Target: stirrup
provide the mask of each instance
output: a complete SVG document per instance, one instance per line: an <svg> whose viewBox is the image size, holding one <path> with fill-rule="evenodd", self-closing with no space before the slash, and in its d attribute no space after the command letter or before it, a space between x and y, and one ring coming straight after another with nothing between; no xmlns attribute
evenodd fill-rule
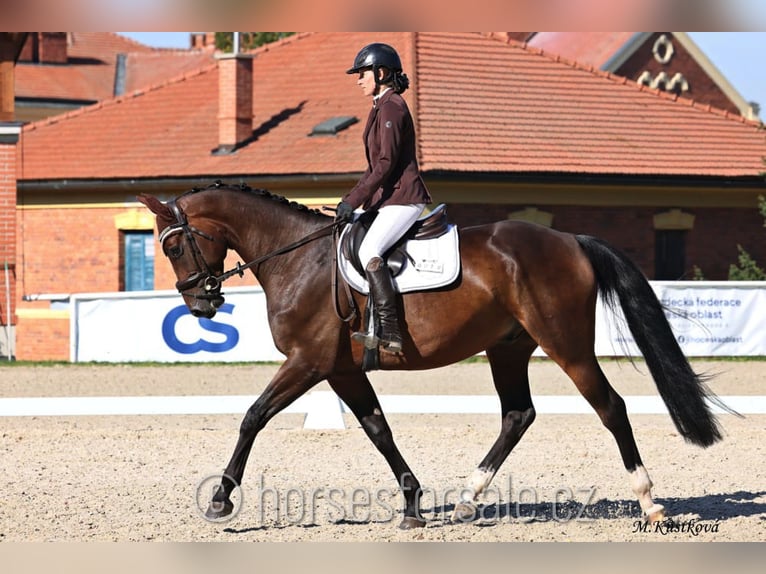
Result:
<svg viewBox="0 0 766 574"><path fill-rule="evenodd" d="M373 334L362 332L355 332L351 334L351 339L356 342L362 343L366 349L376 349L381 343L380 339Z"/></svg>
<svg viewBox="0 0 766 574"><path fill-rule="evenodd" d="M393 354L402 354L402 343L399 341L385 341L381 340L379 344L380 348L385 352Z"/></svg>
<svg viewBox="0 0 766 574"><path fill-rule="evenodd" d="M351 334L351 339L356 342L362 343L366 349L374 349L379 348L383 351L392 354L402 354L402 343L398 341L385 341L374 335L362 332L355 332Z"/></svg>

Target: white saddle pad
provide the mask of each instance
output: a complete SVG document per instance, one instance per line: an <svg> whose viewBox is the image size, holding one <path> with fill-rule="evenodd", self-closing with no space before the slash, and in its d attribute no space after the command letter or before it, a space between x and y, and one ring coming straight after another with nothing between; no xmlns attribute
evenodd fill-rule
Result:
<svg viewBox="0 0 766 574"><path fill-rule="evenodd" d="M404 293L413 291L435 289L449 285L458 278L460 271L460 264L458 231L456 225L449 225L449 231L440 237L424 240L411 240L406 243L406 250L412 259L406 261L400 274L394 278L394 284L397 292ZM340 250L343 238L351 227L347 226L342 233L341 239L338 243L338 252L337 259L341 275L352 288L364 294L368 294L369 286L365 278L360 275L343 255Z"/></svg>

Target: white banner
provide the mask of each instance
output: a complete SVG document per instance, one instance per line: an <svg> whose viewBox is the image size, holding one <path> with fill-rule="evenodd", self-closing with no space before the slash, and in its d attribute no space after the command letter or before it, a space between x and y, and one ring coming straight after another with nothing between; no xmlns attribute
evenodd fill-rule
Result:
<svg viewBox="0 0 766 574"><path fill-rule="evenodd" d="M224 304L213 319L197 319L190 314L180 295L175 291L162 291L106 294L102 293L72 295L70 302L70 356L72 362L190 362L223 361L228 362L281 361L285 358L274 346L267 320L265 296L261 288L226 289Z"/></svg>
<svg viewBox="0 0 766 574"><path fill-rule="evenodd" d="M682 351L688 356L766 356L766 331L764 321L766 314L766 285L762 282L650 282L659 300L666 308L666 315ZM640 355L621 313L615 316L600 304L597 308L596 354L602 356L623 356L627 353L634 356Z"/></svg>
<svg viewBox="0 0 766 574"><path fill-rule="evenodd" d="M285 358L274 346L267 320L265 295L259 287L245 287L226 290L226 302L212 320L194 318L188 311L180 295L174 291L72 295L70 300L71 346L71 362L246 362L281 361ZM658 297L669 310L666 315L686 356L766 356L766 285L762 282L651 282ZM596 318L596 354L600 356L640 355L621 314L616 317L598 304ZM538 348L534 355L545 356Z"/></svg>

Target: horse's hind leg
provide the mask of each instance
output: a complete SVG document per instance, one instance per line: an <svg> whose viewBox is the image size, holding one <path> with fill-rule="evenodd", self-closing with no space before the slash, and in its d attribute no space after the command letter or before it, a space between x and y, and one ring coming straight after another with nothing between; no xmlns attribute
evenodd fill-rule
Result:
<svg viewBox="0 0 766 574"><path fill-rule="evenodd" d="M624 465L630 476L631 487L638 499L643 512L651 522L664 520L664 506L654 503L651 494L652 483L646 470L642 463L627 414L625 403L621 396L611 386L596 360L595 355L576 362L565 364L557 361L574 382L580 392L594 409L605 427L611 432L617 443Z"/></svg>
<svg viewBox="0 0 766 574"><path fill-rule="evenodd" d="M528 377L528 363L536 344L525 334L513 341L503 341L488 349L487 356L490 363L494 385L500 399L502 420L500 433L490 450L470 477L466 486L461 492L460 500L456 505L452 515L452 522L465 522L473 520L477 517L477 509L474 502L488 486L499 468L535 419L535 410L532 403Z"/></svg>
<svg viewBox="0 0 766 574"><path fill-rule="evenodd" d="M376 395L366 375L361 371L333 375L327 379L331 387L353 412L367 435L388 463L395 476L402 491L405 501L404 516L399 526L402 530L426 526L420 511L420 502L422 494L421 486L395 445L390 428L385 418Z"/></svg>

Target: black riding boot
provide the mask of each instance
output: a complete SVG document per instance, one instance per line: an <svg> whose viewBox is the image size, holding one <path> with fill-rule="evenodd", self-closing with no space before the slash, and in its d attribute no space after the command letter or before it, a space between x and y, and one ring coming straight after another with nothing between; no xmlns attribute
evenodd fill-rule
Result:
<svg viewBox="0 0 766 574"><path fill-rule="evenodd" d="M394 354L402 352L402 339L399 328L396 305L396 297L392 277L388 268L380 257L375 257L370 260L365 270L366 277L369 284L370 293L375 311L379 318L381 326L380 345L383 350Z"/></svg>

